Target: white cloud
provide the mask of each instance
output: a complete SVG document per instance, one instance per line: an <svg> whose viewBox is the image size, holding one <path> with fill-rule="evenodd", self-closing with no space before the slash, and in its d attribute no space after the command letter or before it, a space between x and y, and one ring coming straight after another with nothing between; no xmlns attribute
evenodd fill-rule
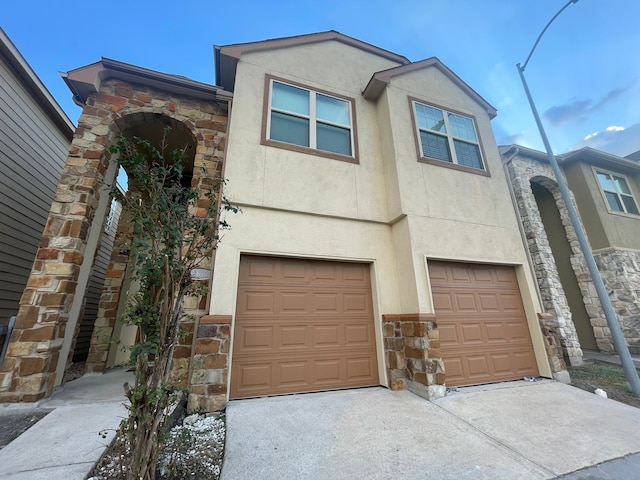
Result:
<svg viewBox="0 0 640 480"><path fill-rule="evenodd" d="M627 128L613 125L608 127L603 130L589 134L581 141L568 149L573 150L585 147L589 147L604 151L616 155L625 156L640 150L640 123L637 123Z"/></svg>

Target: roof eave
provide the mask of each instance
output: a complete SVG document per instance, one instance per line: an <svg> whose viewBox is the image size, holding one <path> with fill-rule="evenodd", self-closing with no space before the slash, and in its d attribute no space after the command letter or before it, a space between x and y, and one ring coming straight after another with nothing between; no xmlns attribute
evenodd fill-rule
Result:
<svg viewBox="0 0 640 480"><path fill-rule="evenodd" d="M99 62L75 69L61 74L65 82L73 93L76 103L84 104L89 96L99 91L101 83L108 78L113 78L133 83L142 84L180 94L208 100L230 100L233 94L220 87L173 75L152 70L103 57Z"/></svg>

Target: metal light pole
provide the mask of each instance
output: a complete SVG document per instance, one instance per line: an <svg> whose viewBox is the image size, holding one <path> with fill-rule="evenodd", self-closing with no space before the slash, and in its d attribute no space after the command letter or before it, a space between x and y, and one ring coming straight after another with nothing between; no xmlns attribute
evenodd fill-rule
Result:
<svg viewBox="0 0 640 480"><path fill-rule="evenodd" d="M631 391L640 396L640 381L621 329L619 321L607 292L584 230L572 201L566 182L553 153L532 97L524 76L524 71L530 59L542 37L551 24L569 5L577 3L579 0L571 0L563 6L547 24L539 35L523 65L517 64L517 68L546 150L549 162L555 174L560 192L567 209L591 277L594 284L610 330L616 351L619 356Z"/></svg>

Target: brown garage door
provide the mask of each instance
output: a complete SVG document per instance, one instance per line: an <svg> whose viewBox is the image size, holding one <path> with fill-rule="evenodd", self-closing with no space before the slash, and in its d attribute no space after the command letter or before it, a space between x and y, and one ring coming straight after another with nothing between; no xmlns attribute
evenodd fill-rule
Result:
<svg viewBox="0 0 640 480"><path fill-rule="evenodd" d="M378 377L369 268L368 264L253 256L241 256L234 336L230 394L231 398L237 398L374 385L378 383Z"/></svg>
<svg viewBox="0 0 640 480"><path fill-rule="evenodd" d="M484 265L429 261L429 272L445 370L447 386L459 386L517 379L526 376L537 376L538 372L530 336L514 268L506 266Z"/></svg>

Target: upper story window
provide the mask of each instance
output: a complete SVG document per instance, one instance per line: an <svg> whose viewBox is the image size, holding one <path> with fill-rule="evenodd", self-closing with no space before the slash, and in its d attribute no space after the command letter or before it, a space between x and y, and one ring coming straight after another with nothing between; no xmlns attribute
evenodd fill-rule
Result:
<svg viewBox="0 0 640 480"><path fill-rule="evenodd" d="M312 149L313 153L356 163L353 105L352 100L274 79L268 78L269 103L266 128L262 138L265 143L277 142L280 147L307 152Z"/></svg>
<svg viewBox="0 0 640 480"><path fill-rule="evenodd" d="M608 172L596 170L596 174L601 188L607 201L609 207L611 211L639 215L640 213L626 178L622 175L618 175Z"/></svg>
<svg viewBox="0 0 640 480"><path fill-rule="evenodd" d="M486 168L483 158L481 146L477 133L474 118L425 104L415 100L411 100L415 116L418 138L418 145L421 158L427 160L435 160L447 163L465 170L477 170L485 172Z"/></svg>

